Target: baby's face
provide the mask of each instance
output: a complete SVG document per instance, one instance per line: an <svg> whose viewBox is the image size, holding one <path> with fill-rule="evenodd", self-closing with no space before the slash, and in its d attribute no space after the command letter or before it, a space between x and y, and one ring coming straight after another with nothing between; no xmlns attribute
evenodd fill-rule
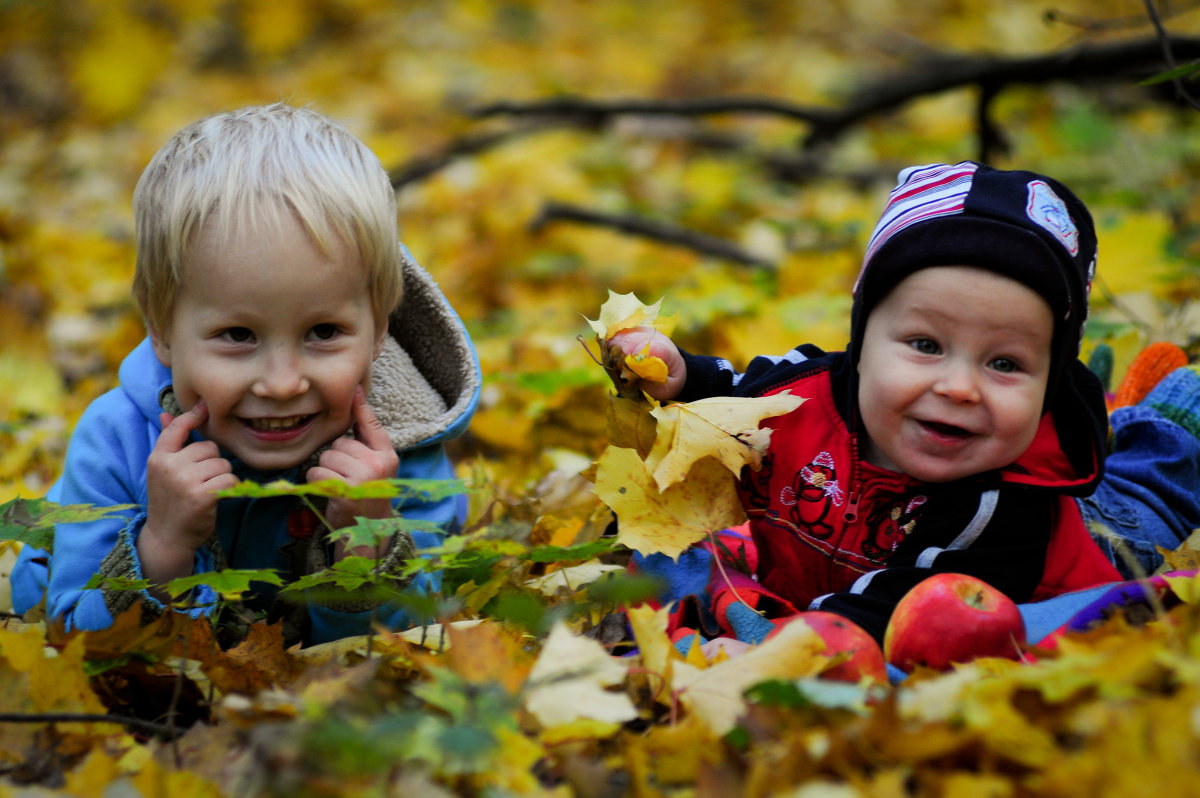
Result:
<svg viewBox="0 0 1200 798"><path fill-rule="evenodd" d="M351 409L356 387L365 384L385 331L376 328L364 269L352 248L339 244L327 256L311 242L296 220L288 216L277 231L242 230L224 238L202 229L184 265L183 279L169 328L152 333L156 354L171 370L175 394L185 411L203 398L209 411L200 433L247 464L260 470L278 470L298 465L322 445L342 435L352 425Z"/></svg>
<svg viewBox="0 0 1200 798"><path fill-rule="evenodd" d="M1024 284L987 270L963 266L923 268L901 281L872 311L866 323L859 363L858 407L867 436L865 456L869 462L930 482L947 482L1005 466L1016 460L1030 446L1039 425L1050 368L1053 321L1050 305Z"/></svg>

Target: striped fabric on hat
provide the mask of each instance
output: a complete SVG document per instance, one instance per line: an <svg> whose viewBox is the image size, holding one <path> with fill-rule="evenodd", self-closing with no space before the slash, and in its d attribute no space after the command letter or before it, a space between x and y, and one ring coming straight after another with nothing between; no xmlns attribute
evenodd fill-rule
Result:
<svg viewBox="0 0 1200 798"><path fill-rule="evenodd" d="M912 225L929 219L962 213L978 164L971 162L963 162L955 165L937 164L909 167L899 174L897 187L891 192L885 211L876 226L868 243L866 254L863 260L864 266L870 262L875 252L896 233ZM855 285L855 291L862 276L861 270Z"/></svg>

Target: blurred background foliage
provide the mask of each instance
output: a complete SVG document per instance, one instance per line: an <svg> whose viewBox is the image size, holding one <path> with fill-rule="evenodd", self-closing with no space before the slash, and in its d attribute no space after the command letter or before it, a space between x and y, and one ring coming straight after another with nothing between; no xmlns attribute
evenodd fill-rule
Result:
<svg viewBox="0 0 1200 798"><path fill-rule="evenodd" d="M114 384L117 365L144 332L128 291L134 261L130 193L150 155L180 126L217 110L280 100L314 107L344 122L374 149L397 179L402 239L442 286L474 335L485 373L484 399L470 435L455 449L464 472L490 487L476 496L476 513L530 520L553 505L587 504L586 490L569 480L604 446L604 375L577 340L612 288L681 314L677 338L688 348L727 356L737 363L808 340L830 349L844 346L851 287L867 236L900 167L976 157L980 146L976 85L922 96L867 116L823 144L802 148L812 123L776 112L529 114L484 111L489 104L546 100L680 102L746 97L799 108L838 109L868 86L898 82L940 58L1022 57L1156 37L1144 3L1133 0L748 1L678 0L463 0L443 3L360 0L0 0L0 499L41 495L56 476L69 431L87 402ZM1088 349L1105 340L1117 351L1117 374L1143 344L1162 337L1187 346L1200 328L1193 302L1200 285L1200 111L1168 99L1171 87L1145 88L1117 65L1099 67L1085 79L1032 81L1002 88L989 103L990 118L1007 146L993 148L993 165L1044 171L1071 185L1094 210L1102 248ZM553 202L613 217L645 220L723 240L752 263L548 214ZM1197 3L1158 3L1164 27L1174 36L1200 33Z"/></svg>

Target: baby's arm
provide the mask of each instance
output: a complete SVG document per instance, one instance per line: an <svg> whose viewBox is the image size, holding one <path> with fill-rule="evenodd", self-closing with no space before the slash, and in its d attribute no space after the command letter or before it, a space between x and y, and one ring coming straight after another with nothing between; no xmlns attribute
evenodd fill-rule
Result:
<svg viewBox="0 0 1200 798"><path fill-rule="evenodd" d="M687 370L682 354L676 345L668 337L651 327L640 327L620 331L608 339L609 346L630 355L641 353L649 345L648 354L662 359L667 367L667 379L665 383L657 383L644 380L639 381L638 387L650 396L659 401L666 401L676 398L681 392L687 379Z"/></svg>
<svg viewBox="0 0 1200 798"><path fill-rule="evenodd" d="M320 457L317 465L307 472L307 481L312 482L328 479L340 479L351 486L374 480L394 478L400 462L388 434L367 403L363 389L358 387L353 401L354 437L337 439ZM389 518L392 513L391 499L353 500L335 497L329 500L325 513L326 521L332 529L340 529L354 524L356 517L376 519ZM383 543L376 552L361 546L358 550L346 551L340 540L335 547L334 559L339 560L347 554L380 557L387 552L388 543Z"/></svg>
<svg viewBox="0 0 1200 798"><path fill-rule="evenodd" d="M216 520L217 492L237 485L230 462L220 456L218 446L212 441L187 442L190 433L201 425L207 416L207 408L202 401L176 418L164 412L160 417L163 429L147 461L147 517L136 544L144 576L157 585L193 573L196 552L213 533Z"/></svg>

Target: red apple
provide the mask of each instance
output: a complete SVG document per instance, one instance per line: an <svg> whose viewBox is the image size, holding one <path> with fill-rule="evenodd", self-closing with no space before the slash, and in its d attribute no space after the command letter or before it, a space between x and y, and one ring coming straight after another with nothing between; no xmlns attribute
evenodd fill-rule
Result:
<svg viewBox="0 0 1200 798"><path fill-rule="evenodd" d="M918 583L897 603L886 630L883 649L887 661L909 673L918 665L946 671L952 663L963 663L981 657L999 657L1018 658L1026 637L1024 621L1016 604L1007 596L991 585L973 576L955 573L938 573Z"/></svg>
<svg viewBox="0 0 1200 798"><path fill-rule="evenodd" d="M888 680L886 665L881 648L874 638L860 626L848 619L835 613L815 610L800 613L786 623L804 623L817 633L826 646L826 654L831 657L841 654L848 655L845 659L820 674L821 678L858 683L864 678L877 683L886 684Z"/></svg>

